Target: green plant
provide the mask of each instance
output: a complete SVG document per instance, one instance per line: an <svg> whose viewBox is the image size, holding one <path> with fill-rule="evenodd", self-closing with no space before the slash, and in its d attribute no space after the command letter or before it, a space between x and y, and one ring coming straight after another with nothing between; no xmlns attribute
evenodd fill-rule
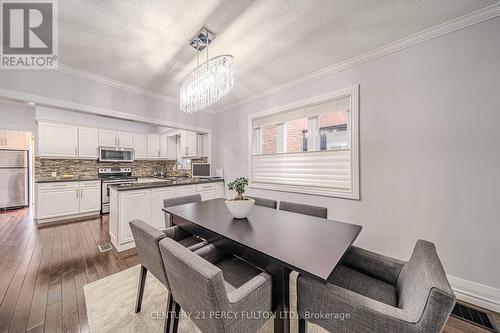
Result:
<svg viewBox="0 0 500 333"><path fill-rule="evenodd" d="M248 184L248 179L244 177L239 177L227 185L229 189L229 190L233 190L237 192L237 194L233 200L245 200L244 196L243 195L245 191L245 188Z"/></svg>

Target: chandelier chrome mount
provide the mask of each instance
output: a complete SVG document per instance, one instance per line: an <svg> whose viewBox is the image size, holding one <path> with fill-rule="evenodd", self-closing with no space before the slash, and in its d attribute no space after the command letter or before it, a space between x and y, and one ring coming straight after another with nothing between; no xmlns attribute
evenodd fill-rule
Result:
<svg viewBox="0 0 500 333"><path fill-rule="evenodd" d="M224 97L233 88L233 57L230 55L222 55L209 59L208 54L208 46L215 38L214 34L204 28L190 41L189 46L193 47L197 52L197 67L185 77L180 86L180 107L182 111L190 113L196 112L204 109L215 103ZM200 53L206 49L206 61L199 65L199 59Z"/></svg>

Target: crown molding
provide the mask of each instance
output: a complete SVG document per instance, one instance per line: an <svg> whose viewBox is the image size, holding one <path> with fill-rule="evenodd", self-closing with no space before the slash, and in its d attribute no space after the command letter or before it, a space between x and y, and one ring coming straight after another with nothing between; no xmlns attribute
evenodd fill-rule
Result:
<svg viewBox="0 0 500 333"><path fill-rule="evenodd" d="M178 104L178 99L167 95L156 93L152 91L132 85L116 80L97 74L86 71L67 65L59 63L58 68L56 71L99 83L107 85L116 88L129 92L164 101L174 104Z"/></svg>
<svg viewBox="0 0 500 333"><path fill-rule="evenodd" d="M236 103L225 106L211 108L209 112L214 113L221 113L237 107L252 103L263 98L278 94L289 89L318 79L326 76L331 75L390 54L405 49L470 26L500 16L500 0L494 4L427 29L416 33L346 60L305 75L266 90L262 92Z"/></svg>

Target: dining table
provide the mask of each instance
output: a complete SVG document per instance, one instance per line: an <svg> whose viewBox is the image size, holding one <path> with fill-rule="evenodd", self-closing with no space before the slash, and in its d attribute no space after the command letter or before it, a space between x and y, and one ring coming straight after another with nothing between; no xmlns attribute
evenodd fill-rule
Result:
<svg viewBox="0 0 500 333"><path fill-rule="evenodd" d="M295 271L302 275L326 284L332 276L334 270L357 237L363 227L359 225L326 219L255 205L244 219L234 219L225 204L225 199L220 198L164 208L163 211L169 214L171 223L210 242L230 247L231 253L263 269L272 276L272 303L274 314L274 332L290 332L290 272Z"/></svg>

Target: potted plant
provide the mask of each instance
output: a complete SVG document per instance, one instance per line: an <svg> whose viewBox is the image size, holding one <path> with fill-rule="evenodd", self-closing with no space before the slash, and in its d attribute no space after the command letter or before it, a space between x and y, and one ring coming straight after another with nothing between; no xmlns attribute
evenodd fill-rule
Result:
<svg viewBox="0 0 500 333"><path fill-rule="evenodd" d="M228 209L234 218L241 219L246 218L252 207L254 206L255 202L253 199L247 198L244 197L245 188L248 184L248 180L244 177L240 177L235 180L229 183L228 186L229 190L233 190L238 194L232 199L226 200L225 202Z"/></svg>

